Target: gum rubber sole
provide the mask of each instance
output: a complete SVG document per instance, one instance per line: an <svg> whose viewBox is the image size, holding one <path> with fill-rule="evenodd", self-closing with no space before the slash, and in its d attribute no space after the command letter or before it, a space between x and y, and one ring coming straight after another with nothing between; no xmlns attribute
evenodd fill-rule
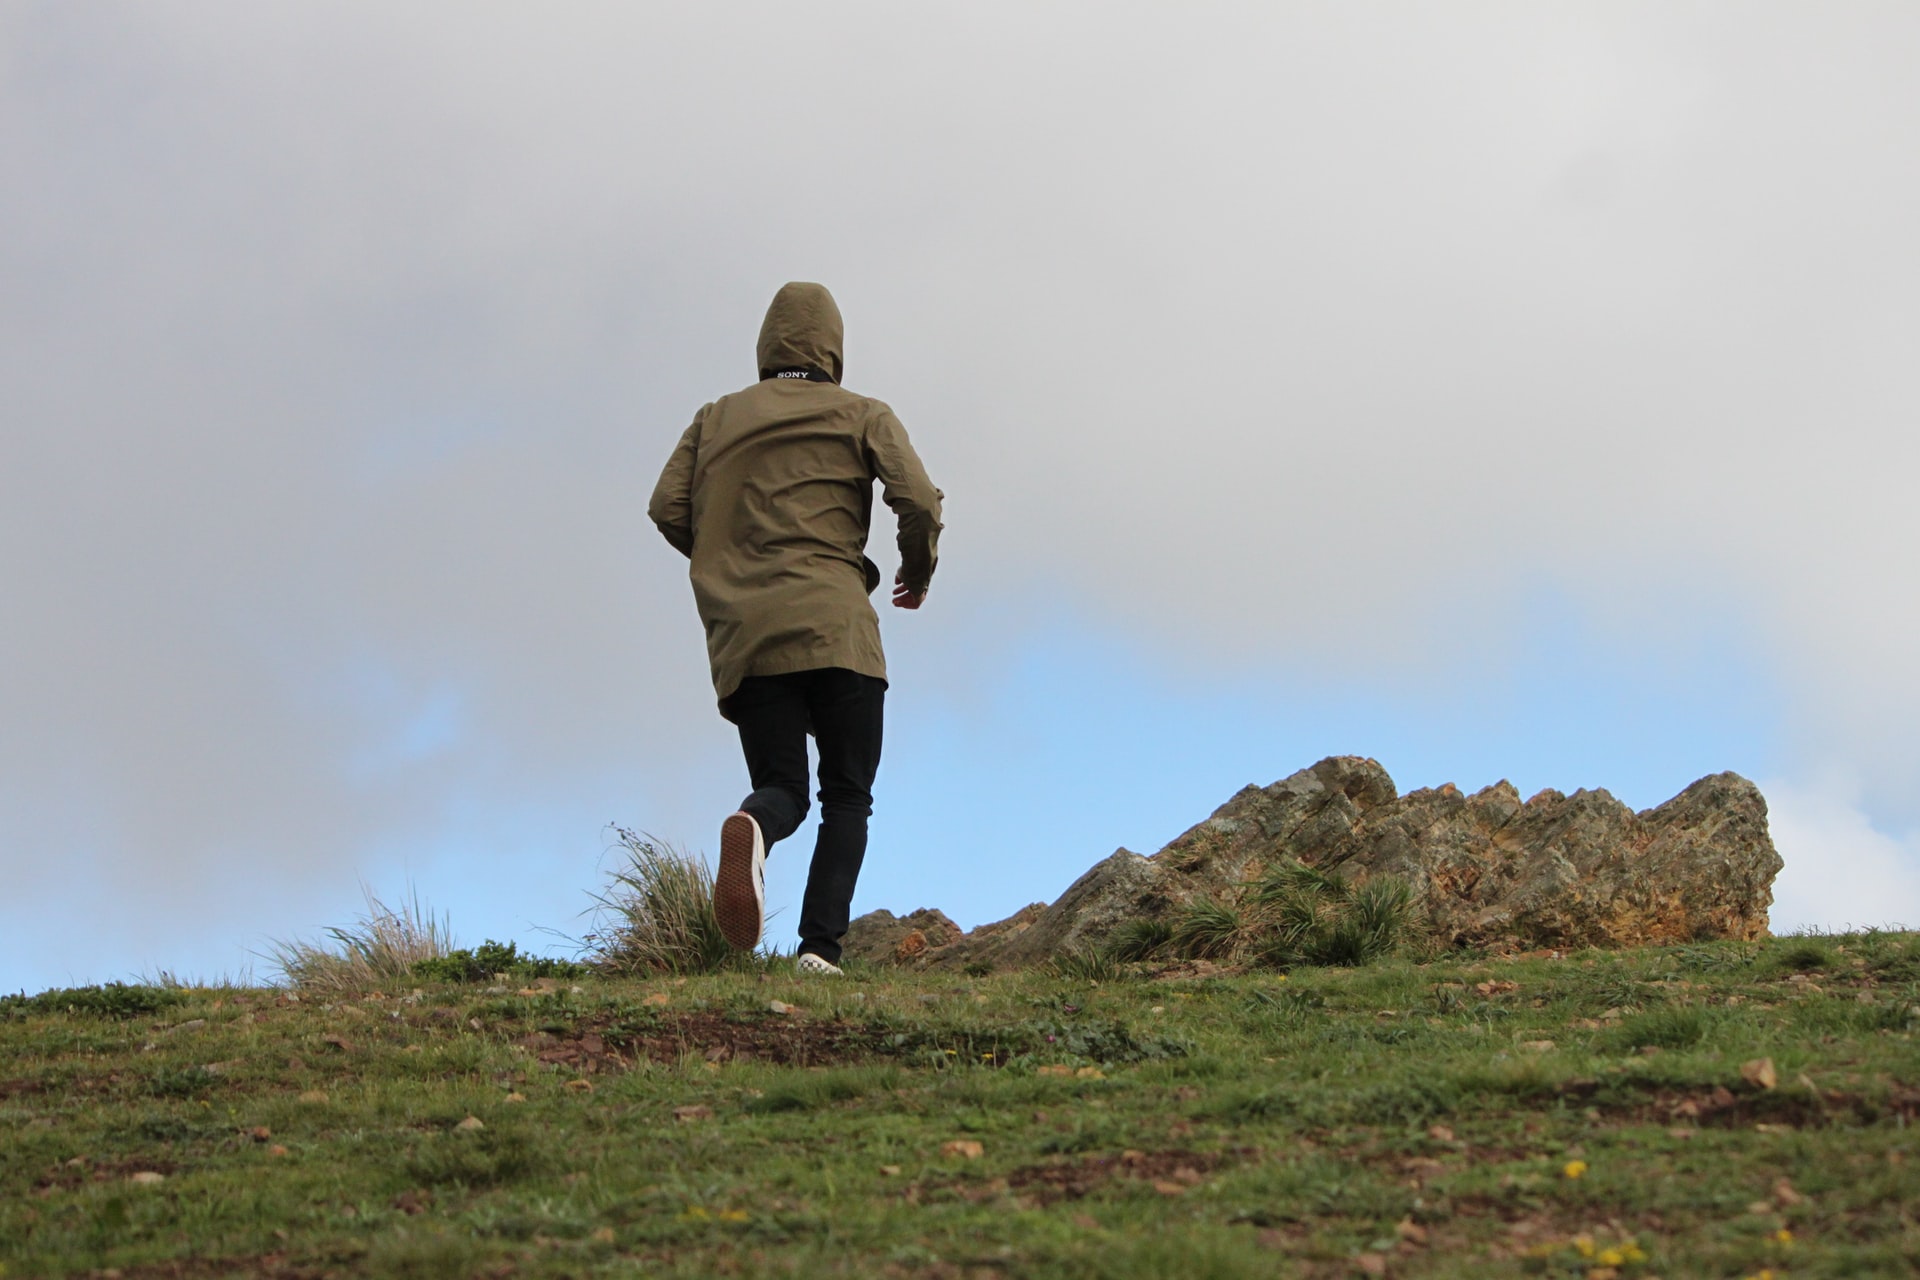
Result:
<svg viewBox="0 0 1920 1280"><path fill-rule="evenodd" d="M724 821L721 832L719 865L714 881L713 906L722 935L736 949L749 950L758 945L763 931L763 912L761 899L755 888L754 875L756 833L753 820L745 813L735 813Z"/></svg>

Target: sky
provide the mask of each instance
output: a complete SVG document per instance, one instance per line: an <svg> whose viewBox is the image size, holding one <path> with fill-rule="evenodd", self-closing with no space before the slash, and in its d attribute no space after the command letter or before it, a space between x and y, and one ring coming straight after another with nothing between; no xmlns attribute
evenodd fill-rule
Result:
<svg viewBox="0 0 1920 1280"><path fill-rule="evenodd" d="M1151 853L1235 793L1341 752L1377 757L1401 785L1604 787L1641 809L1728 768L1763 786L1779 851L1775 931L1920 922L1920 363L1920 11L1908 4L958 4L620 5L17 3L0 16L0 982L7 991L147 975L275 977L261 953L414 893L456 932L567 955L610 868L613 823L703 854L747 786L735 739L716 713L684 566L644 517L657 469L699 405L750 382L760 313L785 280L826 282L847 317L847 385L892 404L948 498L941 567L926 609L882 618L892 680L871 850L854 909L939 907L967 926L1049 899L1116 846ZM771 939L790 947L810 828L770 861Z"/></svg>

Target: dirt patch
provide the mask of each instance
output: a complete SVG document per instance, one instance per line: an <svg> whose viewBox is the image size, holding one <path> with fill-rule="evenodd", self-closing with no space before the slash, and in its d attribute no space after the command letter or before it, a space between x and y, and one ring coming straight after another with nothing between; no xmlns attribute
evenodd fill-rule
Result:
<svg viewBox="0 0 1920 1280"><path fill-rule="evenodd" d="M1207 1153L1176 1149L1149 1152L1129 1149L1116 1155L1091 1155L1068 1161L1024 1166L1007 1174L1006 1186L1041 1206L1086 1196L1108 1183L1120 1178L1148 1181L1165 1194L1177 1195L1204 1181L1205 1177L1223 1165L1246 1156L1246 1151Z"/></svg>
<svg viewBox="0 0 1920 1280"><path fill-rule="evenodd" d="M0 1101L6 1101L16 1097L26 1097L44 1094L50 1090L46 1082L36 1079L15 1079L13 1080L0 1080Z"/></svg>
<svg viewBox="0 0 1920 1280"><path fill-rule="evenodd" d="M1776 1090L1733 1090L1723 1086L1682 1090L1661 1089L1626 1106L1608 1106L1604 1100L1595 1099L1610 1120L1722 1128L1774 1125L1797 1128L1886 1123L1911 1123L1920 1119L1920 1089L1898 1087L1880 1097L1823 1088L1817 1091L1784 1085Z"/></svg>
<svg viewBox="0 0 1920 1280"><path fill-rule="evenodd" d="M540 1031L517 1040L545 1065L587 1074L628 1070L641 1060L671 1064L689 1055L711 1062L761 1062L781 1066L826 1066L864 1061L882 1054L879 1034L867 1028L791 1015L746 1019L717 1012L697 1011L663 1017L656 1026L637 1032L585 1029L566 1037Z"/></svg>

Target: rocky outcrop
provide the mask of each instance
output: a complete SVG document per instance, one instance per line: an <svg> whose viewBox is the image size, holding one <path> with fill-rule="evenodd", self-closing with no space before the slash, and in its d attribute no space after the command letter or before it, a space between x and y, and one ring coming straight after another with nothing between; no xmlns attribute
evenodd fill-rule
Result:
<svg viewBox="0 0 1920 1280"><path fill-rule="evenodd" d="M1264 788L1250 786L1150 858L1122 849L1090 868L1056 902L963 934L939 912L919 911L903 922L882 911L855 920L847 941L848 953L922 967L1016 968L1036 964L1069 950L1099 945L1127 919L1171 917L1198 899L1230 896L1273 864L1289 859L1340 872L1356 884L1378 875L1401 876L1411 885L1426 927L1446 944L1534 948L1613 947L1717 938L1751 939L1766 934L1772 882L1782 865L1768 833L1766 803L1755 785L1732 772L1705 777L1665 804L1636 814L1604 790L1544 791L1525 801L1504 781L1467 796L1450 784L1400 795L1386 771L1372 759L1334 756Z"/></svg>

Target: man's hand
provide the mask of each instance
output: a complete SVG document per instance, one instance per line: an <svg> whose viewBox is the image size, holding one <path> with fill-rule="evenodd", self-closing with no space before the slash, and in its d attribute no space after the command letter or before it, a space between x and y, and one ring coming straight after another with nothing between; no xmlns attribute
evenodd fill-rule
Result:
<svg viewBox="0 0 1920 1280"><path fill-rule="evenodd" d="M909 591L905 585L901 574L897 572L892 595L892 602L895 607L910 610L918 610L926 599L927 592L923 590L916 592Z"/></svg>

